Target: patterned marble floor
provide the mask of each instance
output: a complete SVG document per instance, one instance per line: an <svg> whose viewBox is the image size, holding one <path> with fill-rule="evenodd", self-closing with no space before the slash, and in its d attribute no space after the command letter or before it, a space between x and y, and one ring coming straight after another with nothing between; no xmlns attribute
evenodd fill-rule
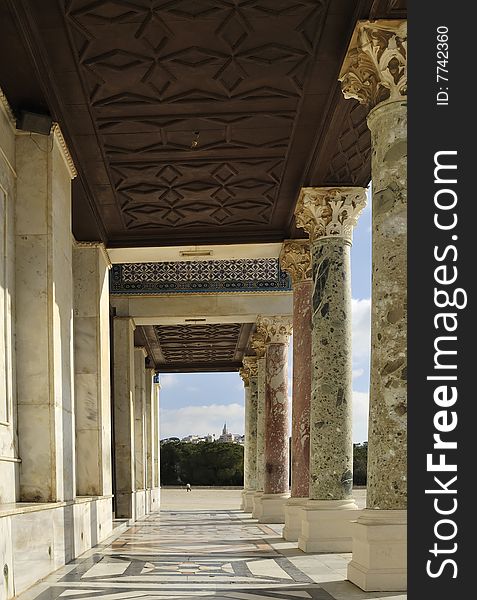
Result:
<svg viewBox="0 0 477 600"><path fill-rule="evenodd" d="M238 510L216 509L196 510L165 510L142 520L113 540L96 547L21 595L18 600L114 600L131 599L152 600L206 598L217 600L266 600L275 599L350 600L385 599L402 600L407 596L395 594L371 594L362 592L345 580L346 566L350 555L306 555L280 537L281 525L262 525Z"/></svg>

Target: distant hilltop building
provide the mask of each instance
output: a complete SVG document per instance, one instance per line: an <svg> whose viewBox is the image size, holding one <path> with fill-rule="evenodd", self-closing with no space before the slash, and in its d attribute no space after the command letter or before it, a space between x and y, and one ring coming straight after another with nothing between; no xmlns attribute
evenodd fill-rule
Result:
<svg viewBox="0 0 477 600"><path fill-rule="evenodd" d="M168 438L161 440L161 443L175 442L179 442L197 444L201 442L209 442L234 443L244 445L245 441L245 436L243 435L230 433L227 428L226 421L219 437L214 434L208 434L205 436L200 436L195 434L191 434L180 439L177 437Z"/></svg>

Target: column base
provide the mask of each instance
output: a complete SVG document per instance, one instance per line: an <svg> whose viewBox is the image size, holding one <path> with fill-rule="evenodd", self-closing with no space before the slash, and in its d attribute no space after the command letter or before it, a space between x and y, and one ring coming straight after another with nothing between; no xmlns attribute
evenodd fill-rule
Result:
<svg viewBox="0 0 477 600"><path fill-rule="evenodd" d="M348 566L347 576L350 581L365 591L405 591L407 587L407 510L375 510L367 509L362 511L358 519L353 525L352 529L353 543L353 553L352 560Z"/></svg>
<svg viewBox="0 0 477 600"><path fill-rule="evenodd" d="M352 552L352 522L362 514L352 498L346 500L310 500L303 508L301 533L298 539L298 548L305 552Z"/></svg>
<svg viewBox="0 0 477 600"><path fill-rule="evenodd" d="M258 519L261 514L262 510L261 503L261 499L263 495L263 491L256 491L253 496L252 501L253 506L252 513L252 517Z"/></svg>
<svg viewBox="0 0 477 600"><path fill-rule="evenodd" d="M156 512L160 510L160 488L151 488L146 490L146 515L152 512Z"/></svg>
<svg viewBox="0 0 477 600"><path fill-rule="evenodd" d="M126 518L134 521L136 518L136 503L135 492L133 491L131 492L118 492L116 495L115 518Z"/></svg>
<svg viewBox="0 0 477 600"><path fill-rule="evenodd" d="M285 525L282 534L283 538L288 541L297 541L301 533L301 529L303 516L303 509L310 499L299 497L291 497L286 501L284 509L285 517Z"/></svg>
<svg viewBox="0 0 477 600"><path fill-rule="evenodd" d="M258 523L285 523L285 514L284 510L286 501L290 498L289 493L277 494L264 494L261 497L260 501L261 511L258 517Z"/></svg>
<svg viewBox="0 0 477 600"><path fill-rule="evenodd" d="M255 494L255 490L245 490L245 488L242 492L242 497L240 509L245 512L248 513L252 513L253 511L253 499Z"/></svg>

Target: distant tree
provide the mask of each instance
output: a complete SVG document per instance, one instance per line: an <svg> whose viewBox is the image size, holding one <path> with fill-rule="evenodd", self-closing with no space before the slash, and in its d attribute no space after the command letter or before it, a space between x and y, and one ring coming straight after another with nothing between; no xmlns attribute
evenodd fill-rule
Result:
<svg viewBox="0 0 477 600"><path fill-rule="evenodd" d="M367 442L360 444L354 444L353 451L353 483L356 485L366 485L367 481L367 457L368 451Z"/></svg>
<svg viewBox="0 0 477 600"><path fill-rule="evenodd" d="M201 442L195 444L180 442L165 442L161 447L161 483L165 485L173 485L189 483L193 485L207 485L214 486L243 485L243 447L237 444L213 442Z"/></svg>

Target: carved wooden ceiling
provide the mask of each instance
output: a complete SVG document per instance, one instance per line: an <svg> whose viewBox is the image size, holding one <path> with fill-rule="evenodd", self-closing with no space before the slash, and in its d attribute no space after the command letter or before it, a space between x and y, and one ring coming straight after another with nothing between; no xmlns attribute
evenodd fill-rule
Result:
<svg viewBox="0 0 477 600"><path fill-rule="evenodd" d="M135 345L144 345L158 372L187 372L212 371L235 371L239 369L253 329L253 324L246 323L238 324L192 324L168 326L142 326L137 328L135 332Z"/></svg>
<svg viewBox="0 0 477 600"><path fill-rule="evenodd" d="M0 0L0 53L16 57L16 72L14 78L7 60L0 67L0 83L15 111L25 108L49 111L61 125L79 172L73 186L74 235L79 239L101 239L111 246L192 244L232 242L277 241L296 235L292 215L300 187L304 185L367 185L370 172L370 142L363 107L343 99L336 79L356 20L374 14L402 16L402 2L357 0L101 0Z"/></svg>

